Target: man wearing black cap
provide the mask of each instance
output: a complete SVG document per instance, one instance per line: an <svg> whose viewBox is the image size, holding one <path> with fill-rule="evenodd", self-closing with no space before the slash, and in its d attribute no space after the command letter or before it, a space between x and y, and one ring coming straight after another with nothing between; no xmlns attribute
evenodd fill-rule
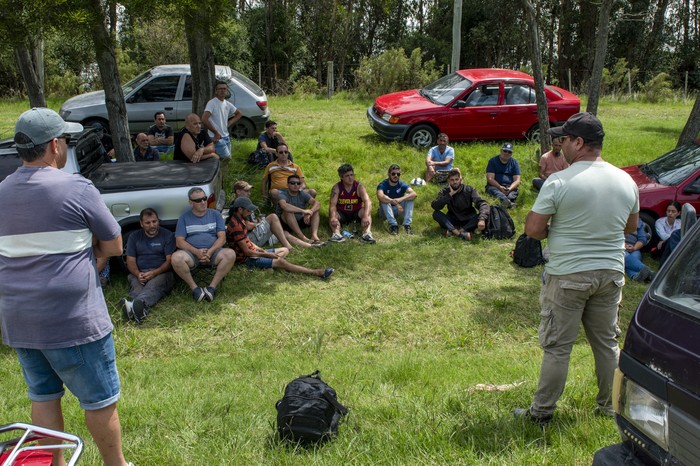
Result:
<svg viewBox="0 0 700 466"><path fill-rule="evenodd" d="M253 244L248 237L246 221L257 208L247 197L239 197L234 201L227 226L226 236L229 246L236 251L236 262L245 264L249 267L255 267L264 269L273 268L280 268L287 271L314 275L326 280L333 272L334 268L316 269L311 269L288 262L285 258L290 251L284 247L278 248L264 249Z"/></svg>
<svg viewBox="0 0 700 466"><path fill-rule="evenodd" d="M540 296L541 310L540 315L539 340L544 351L538 388L529 409L515 409L514 414L539 424L549 423L565 386L571 351L582 322L594 355L598 389L597 401L600 414L612 415L612 384L619 353L617 341L617 317L624 277L624 232L636 231L639 207L638 187L626 173L603 160L601 155L604 132L601 122L591 113L574 114L562 127L551 128L548 133L554 137L563 137L563 150L570 167L548 176L526 220L525 233L535 239L548 239L550 256L545 268Z"/></svg>
<svg viewBox="0 0 700 466"><path fill-rule="evenodd" d="M110 213L96 188L88 179L61 171L66 164L68 144L72 134L82 131L82 125L65 122L55 111L45 108L34 108L23 113L16 123L14 142L24 164L0 184L0 208L4 219L0 224L0 315L3 343L16 349L32 405L32 423L61 431L64 427L61 401L66 387L76 396L85 412L86 424L99 450L105 465L126 466L121 447L121 430L116 404L120 396L120 384L115 359L113 328L96 269L96 257L105 258L122 254L122 239L119 225ZM61 450L56 450L52 464L65 464Z"/></svg>
<svg viewBox="0 0 700 466"><path fill-rule="evenodd" d="M513 145L510 143L505 143L502 147L500 154L490 159L487 165L486 172L487 184L485 189L488 194L499 199L502 205L507 208L515 207L515 202L518 196L518 191L517 189L521 182L520 170L518 162L512 157L513 151Z"/></svg>

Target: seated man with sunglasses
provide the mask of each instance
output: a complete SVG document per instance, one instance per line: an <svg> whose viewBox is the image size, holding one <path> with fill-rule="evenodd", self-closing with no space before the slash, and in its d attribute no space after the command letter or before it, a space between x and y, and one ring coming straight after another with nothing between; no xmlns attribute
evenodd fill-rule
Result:
<svg viewBox="0 0 700 466"><path fill-rule="evenodd" d="M217 210L207 208L207 196L201 188L191 188L188 193L189 203L192 209L182 214L178 220L175 235L177 250L172 256L172 268L188 285L196 302L200 302L204 300L213 301L216 293L216 288L220 282L231 269L234 264L236 255L234 251L223 247L226 243L226 232L223 217ZM199 266L215 267L216 271L209 285L205 287L198 287L191 274L191 270Z"/></svg>
<svg viewBox="0 0 700 466"><path fill-rule="evenodd" d="M407 183L400 181L401 171L400 166L396 164L392 164L388 170L389 177L381 182L377 187L377 196L380 203L380 207L379 212L382 217L387 218L391 235L397 235L399 231L397 218L400 214L403 218L403 225L405 232L409 235L414 234L411 227L412 221L412 215L414 203L417 194Z"/></svg>
<svg viewBox="0 0 700 466"><path fill-rule="evenodd" d="M282 221L282 225L284 229L303 241L315 245L320 245L324 243L318 238L318 230L320 222L320 203L307 192L302 190L302 180L298 175L293 174L287 178L287 190L283 189L279 190L279 199L277 207L277 215ZM309 238L301 231L306 228L310 229L311 237Z"/></svg>

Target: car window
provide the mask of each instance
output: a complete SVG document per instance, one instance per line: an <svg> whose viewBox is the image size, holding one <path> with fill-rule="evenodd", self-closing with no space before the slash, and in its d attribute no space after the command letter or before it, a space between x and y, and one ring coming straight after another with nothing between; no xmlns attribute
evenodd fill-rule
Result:
<svg viewBox="0 0 700 466"><path fill-rule="evenodd" d="M130 100L131 103L161 102L174 101L180 77L178 74L174 76L164 76L155 78L136 91L133 95Z"/></svg>
<svg viewBox="0 0 700 466"><path fill-rule="evenodd" d="M135 89L141 86L143 82L146 82L152 76L149 70L141 75L138 76L127 83L122 87L124 95L128 95L130 93Z"/></svg>
<svg viewBox="0 0 700 466"><path fill-rule="evenodd" d="M505 105L518 105L531 104L535 103L535 91L531 86L523 84L507 84L504 86L505 96Z"/></svg>
<svg viewBox="0 0 700 466"><path fill-rule="evenodd" d="M641 166L641 170L651 178L664 185L675 186L682 182L700 166L700 145L692 143L675 149L663 156L645 165Z"/></svg>
<svg viewBox="0 0 700 466"><path fill-rule="evenodd" d="M246 88L258 97L264 97L264 91L254 82L245 76L235 70L231 70L231 73L234 78Z"/></svg>
<svg viewBox="0 0 700 466"><path fill-rule="evenodd" d="M661 280L655 283L653 292L656 297L665 301L673 307L681 311L700 318L700 229L694 228L689 232L682 250L675 256L675 260L667 267Z"/></svg>
<svg viewBox="0 0 700 466"><path fill-rule="evenodd" d="M187 75L185 80L185 84L183 92L182 100L186 100L191 101L192 99L192 82L191 75Z"/></svg>
<svg viewBox="0 0 700 466"><path fill-rule="evenodd" d="M446 105L450 103L472 85L471 81L456 73L454 73L443 77L421 89L419 93L433 102L440 105Z"/></svg>
<svg viewBox="0 0 700 466"><path fill-rule="evenodd" d="M477 106L490 106L497 105L499 96L500 86L499 84L489 84L480 86L472 91L465 100L468 107Z"/></svg>

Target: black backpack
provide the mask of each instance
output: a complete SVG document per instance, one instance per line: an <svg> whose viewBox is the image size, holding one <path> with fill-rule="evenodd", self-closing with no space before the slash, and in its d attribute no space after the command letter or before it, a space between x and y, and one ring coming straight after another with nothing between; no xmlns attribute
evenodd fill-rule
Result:
<svg viewBox="0 0 700 466"><path fill-rule="evenodd" d="M336 436L340 419L348 413L348 409L338 402L335 390L325 383L320 377L320 373L317 369L314 373L294 379L286 386L283 398L276 403L277 415L277 426L280 438L304 444L314 443L327 440Z"/></svg>
<svg viewBox="0 0 700 466"><path fill-rule="evenodd" d="M249 154L248 163L256 165L260 168L265 168L268 164L272 162L274 158L273 156L263 149L257 149Z"/></svg>
<svg viewBox="0 0 700 466"><path fill-rule="evenodd" d="M542 251L541 241L529 237L524 233L518 237L512 256L513 256L513 262L522 267L533 267L545 263Z"/></svg>
<svg viewBox="0 0 700 466"><path fill-rule="evenodd" d="M483 233L485 238L490 239L511 239L515 234L515 228L513 220L505 209L498 205L492 205L490 208L490 212L486 228Z"/></svg>

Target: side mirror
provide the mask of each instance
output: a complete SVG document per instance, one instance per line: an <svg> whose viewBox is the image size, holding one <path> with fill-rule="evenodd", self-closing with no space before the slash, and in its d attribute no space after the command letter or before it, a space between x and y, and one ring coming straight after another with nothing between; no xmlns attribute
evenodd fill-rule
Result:
<svg viewBox="0 0 700 466"><path fill-rule="evenodd" d="M452 106L452 108L462 108L467 107L467 103L463 100L457 100Z"/></svg>
<svg viewBox="0 0 700 466"><path fill-rule="evenodd" d="M691 184L686 187L683 191L684 194L700 194L700 178L698 178Z"/></svg>

